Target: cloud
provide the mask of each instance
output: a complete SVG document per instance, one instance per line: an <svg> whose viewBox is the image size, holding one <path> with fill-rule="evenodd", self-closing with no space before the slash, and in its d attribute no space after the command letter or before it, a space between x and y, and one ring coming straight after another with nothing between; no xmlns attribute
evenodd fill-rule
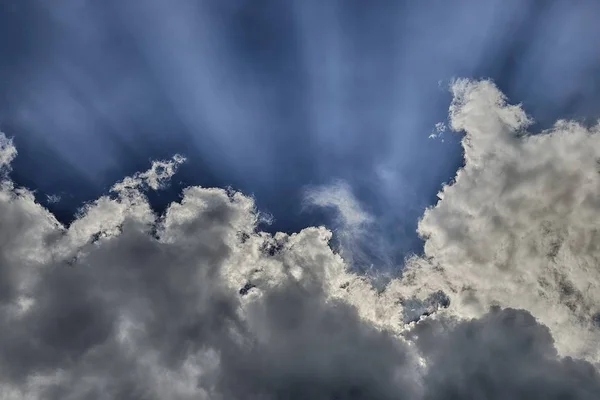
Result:
<svg viewBox="0 0 600 400"><path fill-rule="evenodd" d="M12 143L12 140L8 138L4 135L0 135L0 170L9 167L11 162L12 162L16 155L16 149Z"/></svg>
<svg viewBox="0 0 600 400"><path fill-rule="evenodd" d="M375 258L385 253L382 247L383 243L380 238L382 233L375 217L365 210L361 202L357 199L348 183L340 179L328 185L310 186L305 189L303 202L305 211L311 208L320 208L328 210L333 210L334 214L331 224L335 233L334 237L337 249L347 263L351 264L358 270L373 268L373 261L382 261ZM384 266L382 262L378 262L380 268Z"/></svg>
<svg viewBox="0 0 600 400"><path fill-rule="evenodd" d="M333 207L338 213L341 220L341 224L348 229L358 229L371 222L372 218L362 207L358 201L354 196L351 189L348 184L342 181L338 181L330 185L326 185L308 188L305 194L305 202L309 205L321 207Z"/></svg>
<svg viewBox="0 0 600 400"><path fill-rule="evenodd" d="M51 195L46 195L46 203L49 204L55 204L60 202L61 200L61 196L57 194L53 194Z"/></svg>
<svg viewBox="0 0 600 400"><path fill-rule="evenodd" d="M524 132L528 120L519 106L509 106L491 82L456 81L450 118L452 129L464 130L465 165L453 183L443 188L438 205L428 209L418 227L426 239L425 256L411 258L403 275L378 289L364 276L351 272L349 263L329 245L333 232L323 227L310 227L293 234L268 234L257 229L262 218L252 198L235 191L191 186L159 216L152 209L144 193L164 187L184 158L154 162L148 171L128 177L113 186L112 193L84 206L72 224L63 227L26 189L18 188L6 177L0 191L0 399L356 399L499 399L598 398L599 390L596 305L595 288L594 199L598 176L596 132L571 123L559 123L552 131L533 136ZM348 201L348 191L315 191L317 203L336 205L351 222L361 206ZM1 134L2 154L17 155L13 144Z"/></svg>
<svg viewBox="0 0 600 400"><path fill-rule="evenodd" d="M0 317L3 333L0 345L1 398L78 399L82 398L139 399L181 398L377 398L413 398L419 387L413 376L410 349L391 332L382 331L363 320L347 303L326 301L323 264L341 261L326 244L330 234L323 228L311 228L296 235L272 237L255 229L260 217L251 198L226 190L188 187L179 203L172 204L161 217L154 215L142 191L161 171L173 171L178 158L154 164L149 171L125 179L113 187L114 196L101 198L85 207L71 227L62 227L27 191L5 188L0 204L3 215L1 253L2 292ZM239 292L248 272L270 267L281 267L281 275L266 283L259 276L253 283L264 289L261 295L252 289L243 297ZM275 239L283 243L280 250L268 249Z"/></svg>
<svg viewBox="0 0 600 400"><path fill-rule="evenodd" d="M453 299L449 311L464 317L480 316L493 305L526 309L551 329L560 353L600 362L600 333L597 321L600 310L600 281L598 236L600 181L600 129L598 125L587 128L575 122L558 121L552 129L536 134L525 131L532 122L519 105L511 105L492 82L459 80L452 85L454 99L450 108L451 128L465 132L463 140L465 166L457 172L454 182L445 186L439 195L439 203L427 210L419 224L419 232L425 239L425 257L437 267L432 275L423 275L423 279L434 280Z"/></svg>
<svg viewBox="0 0 600 400"><path fill-rule="evenodd" d="M526 311L511 309L494 309L480 319L463 322L452 328L444 335L439 332L444 329L438 321L428 321L417 328L421 348L426 348L426 356L431 366L428 371L424 398L430 400L455 398L464 400L473 399L506 400L511 399L556 399L560 398L589 399L597 398L600 391L600 377L597 370L588 363L570 358L558 359L549 330L540 324Z"/></svg>

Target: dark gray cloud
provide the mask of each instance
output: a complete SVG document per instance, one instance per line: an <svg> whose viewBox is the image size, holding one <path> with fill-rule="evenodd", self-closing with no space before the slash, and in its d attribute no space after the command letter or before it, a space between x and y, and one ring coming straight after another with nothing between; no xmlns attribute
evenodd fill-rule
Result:
<svg viewBox="0 0 600 400"><path fill-rule="evenodd" d="M419 382L411 356L406 346L390 333L380 331L361 320L353 308L340 301L328 303L318 291L307 290L296 285L286 285L265 295L263 299L248 310L248 316L252 325L256 325L260 335L251 340L253 345L247 348L236 346L228 347L224 354L219 385L225 393L232 398L297 399L410 399L417 398Z"/></svg>
<svg viewBox="0 0 600 400"><path fill-rule="evenodd" d="M558 358L549 329L538 323L529 312L522 310L495 308L481 318L463 322L449 328L439 321L427 321L420 324L412 334L418 336L417 343L424 353L430 367L427 372L424 398L429 400L476 399L504 400L531 399L596 399L600 393L600 376L597 369L590 363L570 358Z"/></svg>

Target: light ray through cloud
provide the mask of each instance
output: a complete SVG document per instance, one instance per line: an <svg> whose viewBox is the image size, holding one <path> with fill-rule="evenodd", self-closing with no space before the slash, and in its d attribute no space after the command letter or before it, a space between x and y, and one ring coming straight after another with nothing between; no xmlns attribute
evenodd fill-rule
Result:
<svg viewBox="0 0 600 400"><path fill-rule="evenodd" d="M230 186L256 196L259 207L275 216L270 230L292 232L312 224L336 225L328 211L302 212L303 188L345 181L361 206L371 214L378 232L370 261L396 270L406 257L423 252L423 243L416 233L418 219L427 206L431 205L441 184L450 180L461 163L460 135L450 133L435 141L428 138L437 123L446 123L445 110L450 98L446 88L456 76L491 77L510 98L520 99L542 128L561 118L594 120L599 115L600 99L597 89L599 27L593 16L600 10L598 2L542 1L376 1L367 5L354 1L321 2L313 0L284 3L276 1L145 1L65 2L49 6L45 1L8 1L0 13L2 60L0 127L14 137L22 155L14 163L14 180L36 189L36 197L61 195L61 202L47 201L62 222L72 219L75 209L106 192L114 181L143 169L148 161L182 153L187 159L172 190L150 196L153 207L164 208L185 185Z"/></svg>

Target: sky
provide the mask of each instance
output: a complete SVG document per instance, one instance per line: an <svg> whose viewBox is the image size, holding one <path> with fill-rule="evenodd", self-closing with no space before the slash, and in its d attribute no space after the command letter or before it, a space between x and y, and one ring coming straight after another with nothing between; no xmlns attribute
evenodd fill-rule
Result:
<svg viewBox="0 0 600 400"><path fill-rule="evenodd" d="M151 201L162 209L187 185L230 186L256 197L260 209L274 216L269 231L293 232L310 225L337 223L330 209L308 207L301 201L312 188L347 182L349 192L374 219L373 231L381 231L377 246L362 246L361 263L398 269L407 255L422 252L423 243L416 234L417 221L426 207L434 204L441 184L450 180L462 162L459 134L446 134L432 140L436 124L446 122L450 83L457 77L492 78L509 97L523 103L543 128L560 118L596 118L600 104L596 81L600 58L596 50L600 33L594 18L600 6L594 1L578 1L576 8L570 1L378 1L366 3L357 1L163 1L67 1L49 5L46 1L5 1L0 12L1 39L0 128L14 139L21 152L13 167L13 180L37 190L36 195L67 223L79 206L104 194L115 180L145 168L149 161L182 153L187 159L171 189Z"/></svg>
<svg viewBox="0 0 600 400"><path fill-rule="evenodd" d="M593 1L304 1L65 1L56 3L8 0L0 5L0 266L0 399L411 399L597 399L600 395L600 248L598 244L600 169L600 97L597 86L600 3Z"/></svg>

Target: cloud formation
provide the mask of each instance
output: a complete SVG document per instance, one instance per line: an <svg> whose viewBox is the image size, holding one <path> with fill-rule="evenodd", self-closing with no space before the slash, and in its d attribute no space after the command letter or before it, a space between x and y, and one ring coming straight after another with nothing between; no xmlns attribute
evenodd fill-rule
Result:
<svg viewBox="0 0 600 400"><path fill-rule="evenodd" d="M559 121L549 130L536 135L526 132L527 126L532 123L520 106L507 104L506 99L490 81L474 82L459 79L452 87L454 99L450 108L450 121L453 129L466 132L462 141L466 165L457 174L453 183L444 187L437 205L427 210L419 224L419 233L426 239L424 255L439 267L436 277L428 277L444 284L443 290L453 293L453 311L462 316L479 316L493 305L527 309L551 329L561 353L600 361L600 334L598 323L600 308L600 280L598 236L600 185L600 126L585 127L575 122Z"/></svg>
<svg viewBox="0 0 600 400"><path fill-rule="evenodd" d="M596 399L600 395L598 312L595 230L595 197L599 179L600 132L562 121L552 130L535 136L524 132L529 120L519 106L510 106L491 82L456 81L452 87L451 128L464 131L465 165L441 192L439 203L425 212L418 229L426 240L425 255L411 259L401 277L378 289L364 276L351 272L347 261L328 244L333 233L324 227L310 227L292 235L263 233L257 228L263 217L251 197L229 190L189 186L160 216L152 210L144 192L164 188L184 158L154 162L148 171L129 176L112 187L111 193L83 207L73 223L64 227L25 189L16 187L6 175L16 151L11 141L0 134L0 157L5 173L0 193L0 399L270 399ZM312 192L316 201L356 211L361 207L340 201L351 198L341 189Z"/></svg>

